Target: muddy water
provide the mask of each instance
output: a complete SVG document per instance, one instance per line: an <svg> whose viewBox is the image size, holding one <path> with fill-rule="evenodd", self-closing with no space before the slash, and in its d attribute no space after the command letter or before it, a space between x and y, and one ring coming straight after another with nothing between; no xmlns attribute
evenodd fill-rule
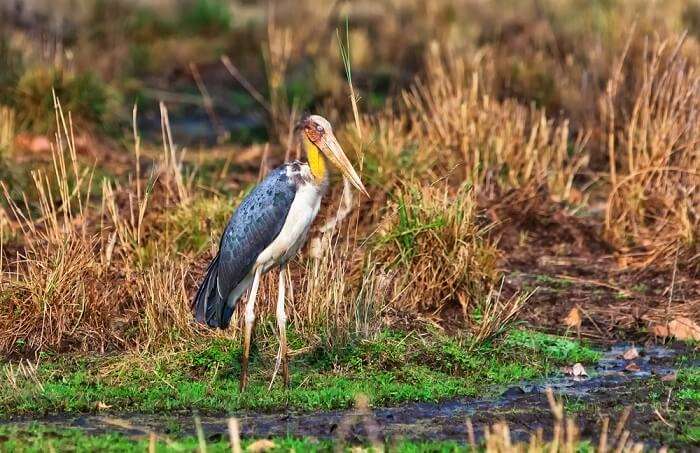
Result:
<svg viewBox="0 0 700 453"><path fill-rule="evenodd" d="M244 412L232 414L239 418L243 435L256 437L279 436L310 436L320 438L335 438L339 436L349 439L366 438L368 428L386 439L401 438L438 440L443 439L465 440L466 436L466 419L471 418L478 438L483 435L483 427L499 420L508 421L514 439L527 440L532 432L540 428L547 433L553 422L545 393L546 387L551 387L556 394L571 397L582 403L602 404L607 407L631 404L637 397L646 398L643 380L655 376L663 376L673 372L672 365L679 351L658 346L639 349L641 356L634 361L638 367L630 371L628 362L621 357L628 346L620 345L607 351L596 367L587 369L589 377L558 377L525 383L500 390L500 397L485 399L456 399L433 403L413 403L400 406L374 409L370 417L360 417L358 413L344 410L310 413L289 412L266 414ZM39 420L25 420L12 422L21 425L34 421L60 428L79 428L92 433L115 431L134 436L139 436L152 431L163 434L195 434L192 415L172 415L123 414L110 416L87 415L83 416L54 416ZM227 435L227 416L202 416L203 430L211 440ZM585 435L597 432L594 426L598 419L579 421ZM638 395L630 394L631 389L637 389Z"/></svg>

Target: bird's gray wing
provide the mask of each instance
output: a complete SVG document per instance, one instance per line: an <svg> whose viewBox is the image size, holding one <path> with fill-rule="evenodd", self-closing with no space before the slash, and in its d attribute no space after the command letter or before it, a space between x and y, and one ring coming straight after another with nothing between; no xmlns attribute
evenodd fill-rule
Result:
<svg viewBox="0 0 700 453"><path fill-rule="evenodd" d="M196 320L212 327L227 328L235 306L227 307L226 301L232 290L248 275L260 254L279 234L285 222L296 193L296 184L287 175L287 165L283 165L270 173L241 203L231 218L221 238L219 252L210 265L206 276L199 289L194 302Z"/></svg>

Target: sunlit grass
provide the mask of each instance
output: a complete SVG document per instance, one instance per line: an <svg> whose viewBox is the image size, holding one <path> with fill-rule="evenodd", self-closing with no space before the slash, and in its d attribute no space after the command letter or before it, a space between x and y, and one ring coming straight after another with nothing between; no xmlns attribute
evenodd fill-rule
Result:
<svg viewBox="0 0 700 453"><path fill-rule="evenodd" d="M32 378L20 379L21 386L9 383L0 386L0 413L9 414L52 412L94 412L100 402L118 411L159 412L185 409L212 412L227 412L245 409L269 410L286 407L308 410L347 408L354 404L356 395L365 394L375 406L411 401L435 401L453 397L482 395L499 391L501 386L550 374L561 366L579 361L589 363L599 358L597 353L573 341L528 331L513 330L500 339L473 346L467 339L459 340L440 334L422 334L394 331L383 332L376 340L358 340L332 350L320 348L294 358L292 362L291 388L287 391L277 385L268 391L269 374L266 370L271 358L259 353L253 355L254 369L250 387L242 395L238 388L240 345L229 340L215 340L205 347L166 356L89 358L83 357L46 357Z"/></svg>

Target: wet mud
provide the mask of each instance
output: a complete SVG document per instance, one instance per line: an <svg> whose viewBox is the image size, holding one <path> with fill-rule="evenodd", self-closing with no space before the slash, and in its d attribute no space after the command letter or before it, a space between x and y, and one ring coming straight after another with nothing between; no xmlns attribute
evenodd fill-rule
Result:
<svg viewBox="0 0 700 453"><path fill-rule="evenodd" d="M259 413L245 412L200 417L205 434L212 441L227 435L227 423L230 416L238 417L243 437L284 436L326 438L342 438L352 441L375 435L386 440L402 438L421 440L463 440L467 438L467 419L471 419L477 438L483 438L484 427L499 421L506 421L509 425L513 439L525 441L540 428L546 436L552 428L554 420L547 401L546 388L551 387L557 396L595 410L586 410L575 416L583 435L596 437L601 416L608 415L614 419L615 413L623 408L648 399L648 389L645 380L673 375L676 358L688 351L660 346L638 347L641 356L632 361L623 359L623 354L630 346L621 344L609 349L597 365L586 370L589 376L560 376L521 384L497 390L500 396L484 399L455 399L432 403L412 403L393 407L375 408L367 412L351 410L340 410L309 413L286 411L275 413ZM57 428L79 428L89 433L120 432L130 436L140 436L153 432L167 436L195 435L193 414L112 414L108 415L57 415L44 418L6 421L20 426L36 422ZM645 418L648 414L640 413L631 415L629 422L644 439Z"/></svg>

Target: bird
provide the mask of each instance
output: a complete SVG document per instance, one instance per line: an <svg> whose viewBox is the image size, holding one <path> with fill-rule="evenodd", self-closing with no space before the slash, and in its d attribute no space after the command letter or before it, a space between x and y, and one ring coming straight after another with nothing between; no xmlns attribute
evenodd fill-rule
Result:
<svg viewBox="0 0 700 453"><path fill-rule="evenodd" d="M227 329L238 302L246 291L250 289L244 311L243 353L241 360L240 391L244 391L248 383L248 365L253 324L255 319L255 305L261 276L276 266L279 270L276 315L279 343L273 379L282 364L283 385L289 386L286 327L285 292L287 265L305 243L312 224L318 213L321 201L329 187L329 165L337 168L356 189L369 197L364 185L335 137L330 122L320 115L304 115L295 128L295 132L301 138L307 161L293 161L285 163L270 172L243 200L233 213L220 239L218 252L209 265L193 301L194 315L197 322L213 328Z"/></svg>

